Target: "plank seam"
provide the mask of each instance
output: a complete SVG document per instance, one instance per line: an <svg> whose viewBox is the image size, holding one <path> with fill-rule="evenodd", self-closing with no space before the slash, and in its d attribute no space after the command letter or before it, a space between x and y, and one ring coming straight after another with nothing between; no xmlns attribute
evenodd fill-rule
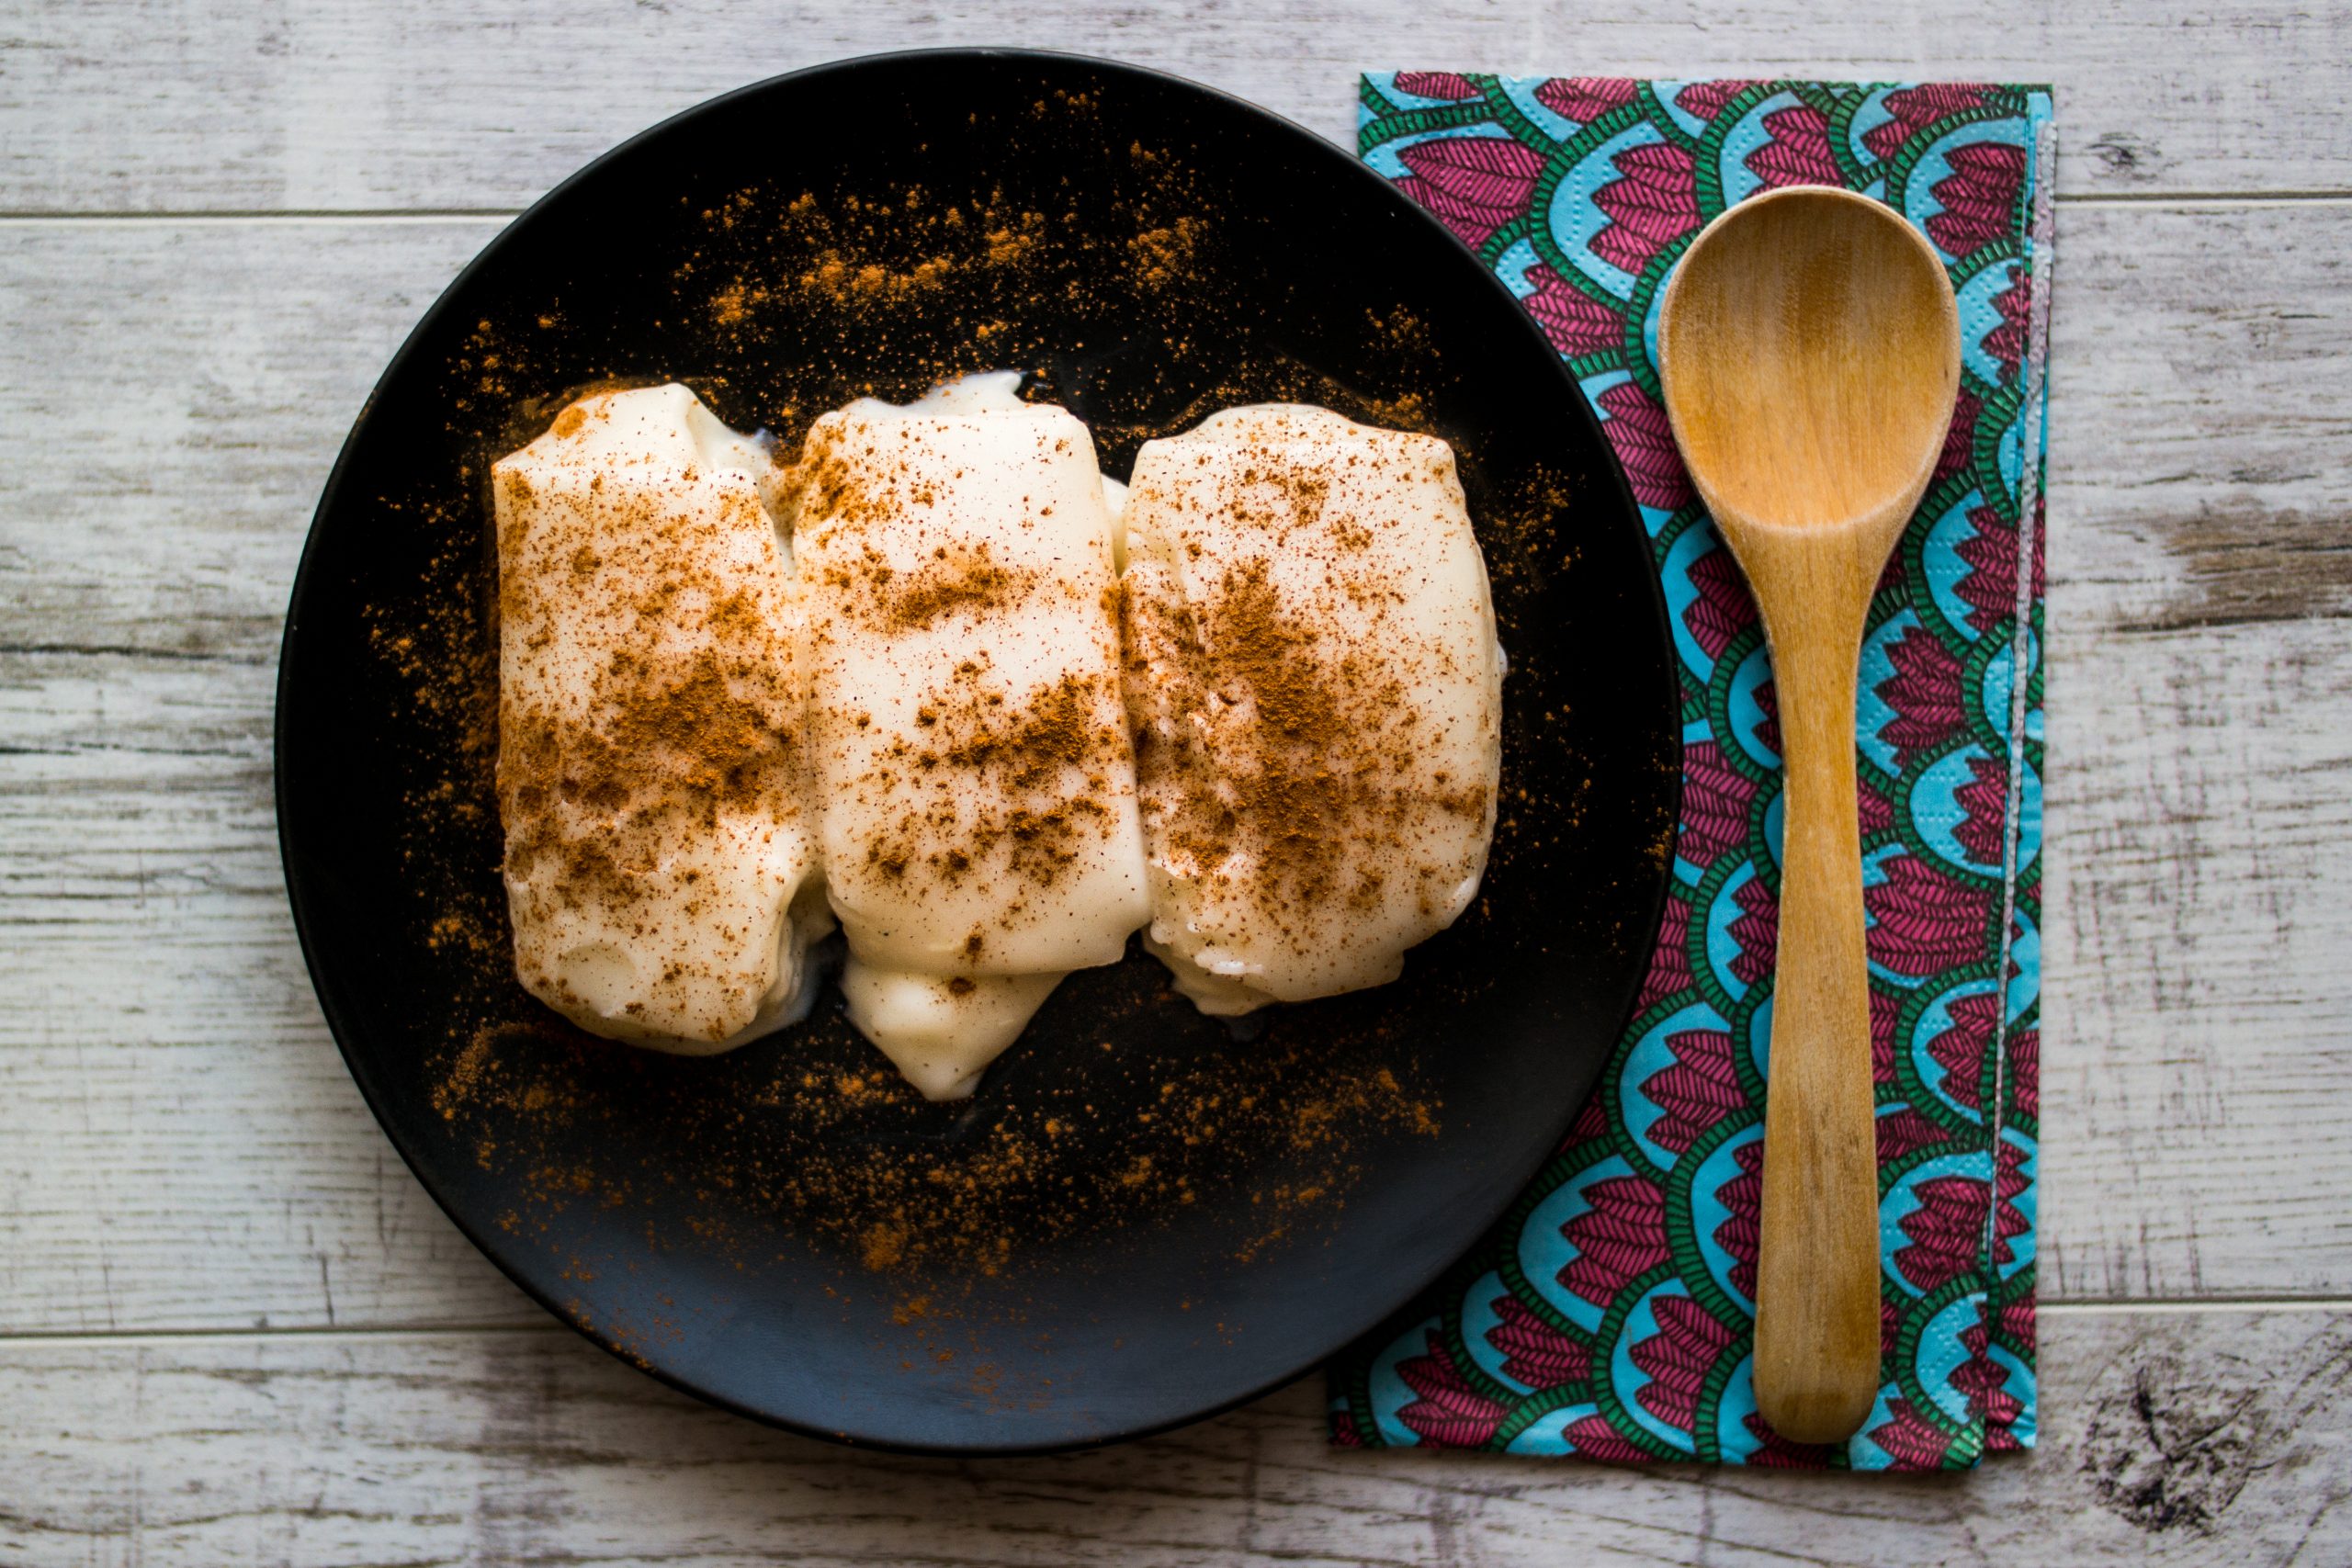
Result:
<svg viewBox="0 0 2352 1568"><path fill-rule="evenodd" d="M386 1340L491 1337L580 1337L573 1328L550 1317L546 1322L463 1325L326 1325L260 1328L141 1329L112 1333L58 1331L0 1332L0 1353L17 1347L65 1348L175 1344L192 1341L246 1342L265 1340ZM2037 1303L2038 1314L2075 1317L2242 1314L2352 1314L2352 1297L2177 1298L2112 1298ZM1300 1381L1314 1381L1320 1372L1311 1372Z"/></svg>
<svg viewBox="0 0 2352 1568"><path fill-rule="evenodd" d="M360 221L413 222L485 220L505 221L520 216L526 208L449 208L143 209L0 209L0 223L145 223ZM2301 189L2239 191L2195 190L2054 194L2052 199L2061 207L2273 206L2352 203L2352 187L2312 187Z"/></svg>

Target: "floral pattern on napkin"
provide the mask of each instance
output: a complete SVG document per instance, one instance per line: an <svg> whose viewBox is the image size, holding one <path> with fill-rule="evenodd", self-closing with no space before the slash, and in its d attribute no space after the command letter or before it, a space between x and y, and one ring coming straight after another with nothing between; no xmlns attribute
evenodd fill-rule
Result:
<svg viewBox="0 0 2352 1568"><path fill-rule="evenodd" d="M1665 922L1633 1018L1562 1147L1507 1218L1415 1310L1333 1368L1330 1420L1340 1445L1475 1448L1636 1463L1674 1459L1910 1471L1958 1467L2034 1442L2034 1235L2042 766L2042 482L2052 103L2047 90L2007 85L1543 78L1396 71L1361 82L1361 155L1468 243L1521 300L1569 365L1621 463L1653 544L1680 664L1685 795ZM1694 496L1668 429L1654 362L1657 304L1676 259L1704 222L1753 192L1804 182L1840 185L1883 199L1924 231L1944 258L1962 309L1964 367L1957 412L1935 478L1875 595L1861 656L1857 733L1882 1199L1883 1389L1862 1432L1838 1450L1788 1443L1756 1414L1750 1361L1765 1073L1775 951L1781 775L1770 667L1746 584Z"/></svg>

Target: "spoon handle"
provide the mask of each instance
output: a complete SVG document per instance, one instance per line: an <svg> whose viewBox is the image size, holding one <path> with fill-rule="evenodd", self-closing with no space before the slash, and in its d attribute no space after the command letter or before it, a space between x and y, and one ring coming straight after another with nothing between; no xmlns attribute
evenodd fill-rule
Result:
<svg viewBox="0 0 2352 1568"><path fill-rule="evenodd" d="M1799 1442L1843 1442L1870 1414L1880 1381L1880 1263L1873 1092L1854 761L1855 684L1862 619L1882 549L1832 535L1792 537L1782 560L1749 563L1769 630L1785 768L1784 829L1763 1161L1755 1359L1758 1411L1783 1436Z"/></svg>

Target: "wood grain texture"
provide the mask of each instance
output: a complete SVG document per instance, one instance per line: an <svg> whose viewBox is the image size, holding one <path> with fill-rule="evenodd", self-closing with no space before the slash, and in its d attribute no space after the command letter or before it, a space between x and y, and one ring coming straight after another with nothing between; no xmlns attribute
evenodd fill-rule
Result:
<svg viewBox="0 0 2352 1568"><path fill-rule="evenodd" d="M1331 1453L1305 1386L1206 1426L1097 1457L981 1465L863 1457L763 1431L694 1405L556 1330L461 1240L390 1153L328 1042L294 947L277 863L266 768L275 647L295 556L340 437L401 334L469 254L514 209L624 135L728 86L832 56L941 42L1031 43L1123 56L1213 81L1345 140L1360 66L2056 78L2064 130L2050 551L2052 688L2041 1263L2045 1293L2086 1297L2352 1295L2352 886L2336 871L2352 818L2352 201L2200 198L2352 195L2352 123L2342 113L2352 6L1951 2L1932 13L1754 0L1245 0L748 6L735 0L0 0L0 1563L1125 1562L2331 1562L2350 1558L2352 1311L2071 1310L2044 1318L2044 1449L1969 1477L1869 1480L1678 1469L1635 1473L1462 1456ZM254 214L201 220L6 221L39 212ZM311 223L288 212L444 212Z"/></svg>
<svg viewBox="0 0 2352 1568"><path fill-rule="evenodd" d="M2049 546L2051 671L2044 1016L2041 1285L2061 1297L2335 1290L2352 1253L2352 1222L2340 1201L2352 1139L2352 886L2338 873L2352 821L2352 478L2340 456L2352 441L2352 278L2336 204L2278 203L2145 211L2062 209L2056 272Z"/></svg>
<svg viewBox="0 0 2352 1568"><path fill-rule="evenodd" d="M180 210L516 209L614 142L706 97L775 73L867 51L952 44L1044 47L1125 58L1216 83L1341 140L1353 133L1347 82L1359 68L1396 65L1594 73L2059 80L2065 140L2060 187L2067 195L2352 190L2352 127L2338 108L2352 19L2341 6L2256 0L2217 6L2099 0L2064 6L1959 0L1925 10L1711 0L1618 0L1607 6L1549 0L1134 0L1111 7L1082 0L725 4L701 0L416 0L401 5L119 0L85 5L6 0L0 36L0 210Z"/></svg>
<svg viewBox="0 0 2352 1568"><path fill-rule="evenodd" d="M0 413L0 984L13 1001L0 1040L0 1332L531 1321L532 1312L456 1236L371 1128L317 1017L284 908L268 794L269 690L280 614L309 513L344 430L406 325L497 225L459 220L16 222L1 228ZM2330 585L2331 521L2352 512L2352 475L2326 457L2352 436L2352 387L2327 370L2352 354L2352 203L2071 207L2063 215L2052 505L2053 728L2041 1255L2045 1288L2062 1298L2352 1291L2352 1224L2340 1200L2352 1157L2352 888L2328 870L2352 826L2352 596Z"/></svg>
<svg viewBox="0 0 2352 1568"><path fill-rule="evenodd" d="M1102 1453L1040 1460L956 1461L863 1454L772 1432L688 1402L561 1331L372 1336L322 1335L0 1344L0 1560L14 1563L309 1565L640 1563L695 1568L758 1564L1742 1564L2335 1562L2352 1551L2352 1318L2334 1312L2123 1312L2052 1316L2042 1337L2052 1416L2040 1451L1962 1476L1859 1477L1674 1466L1642 1472L1498 1456L1334 1451L1321 1442L1320 1387L1304 1383L1222 1419Z"/></svg>
<svg viewBox="0 0 2352 1568"><path fill-rule="evenodd" d="M496 225L23 225L0 235L0 293L12 330L0 355L0 988L13 1002L0 1048L0 1330L270 1325L338 1323L534 1322L537 1313L470 1248L424 1194L375 1127L325 1033L296 948L276 857L268 755L276 638L309 513L347 423L407 326Z"/></svg>

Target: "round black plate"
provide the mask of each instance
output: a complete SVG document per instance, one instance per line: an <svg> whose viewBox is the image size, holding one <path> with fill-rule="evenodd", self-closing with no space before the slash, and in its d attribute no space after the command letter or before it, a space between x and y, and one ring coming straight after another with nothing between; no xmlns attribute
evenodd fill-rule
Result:
<svg viewBox="0 0 2352 1568"><path fill-rule="evenodd" d="M320 505L292 596L277 696L277 802L294 915L325 1015L367 1099L399 1150L465 1233L532 1296L635 1365L734 1410L813 1433L910 1450L1009 1451L1093 1444L1199 1417L1298 1374L1397 1310L1501 1213L1550 1152L1625 1020L1659 919L1679 778L1678 716L1665 620L1638 519L1571 378L1516 303L1450 235L1336 147L1234 98L1140 70L1053 55L956 51L861 59L763 83L689 111L594 162L502 232L424 317L356 424ZM1018 367L1093 427L1108 471L1125 475L1138 444L1235 401L1300 399L1451 440L1489 559L1509 655L1503 817L1482 897L1454 928L1413 953L1401 983L1226 1029L1175 998L1148 957L1071 977L965 1106L921 1102L848 1028L830 993L808 1025L716 1060L669 1059L579 1035L524 996L510 975L493 797L495 581L486 527L485 467L591 385L685 380L730 423L794 439L818 412L862 390L910 396L948 373Z"/></svg>

